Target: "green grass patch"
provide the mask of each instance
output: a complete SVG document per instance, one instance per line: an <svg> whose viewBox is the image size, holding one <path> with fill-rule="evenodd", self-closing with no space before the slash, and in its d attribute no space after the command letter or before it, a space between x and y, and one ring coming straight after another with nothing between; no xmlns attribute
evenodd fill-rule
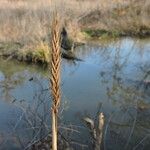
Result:
<svg viewBox="0 0 150 150"><path fill-rule="evenodd" d="M39 64L44 64L44 65L49 63L50 59L50 49L48 44L47 43L39 42L38 45L28 46L24 47L17 43L0 43L0 56L5 58L8 59L15 59L19 61L22 61L30 63Z"/></svg>
<svg viewBox="0 0 150 150"><path fill-rule="evenodd" d="M96 38L109 38L107 37L115 38L116 36L116 38L122 35L121 34L119 31L109 31L98 29L94 30L96 29L86 29L82 31L87 37Z"/></svg>

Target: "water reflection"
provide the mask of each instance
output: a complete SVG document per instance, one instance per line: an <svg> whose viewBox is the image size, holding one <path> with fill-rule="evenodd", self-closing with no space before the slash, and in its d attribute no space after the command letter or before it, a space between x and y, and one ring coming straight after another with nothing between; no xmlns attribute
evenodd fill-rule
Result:
<svg viewBox="0 0 150 150"><path fill-rule="evenodd" d="M150 119L146 118L146 112L148 115L150 111L149 94L149 88L150 86L148 78L149 78L149 67L144 71L137 71L139 66L135 65L136 63L132 60L132 57L135 57L135 49L136 43L131 47L131 50L127 51L123 57L124 52L122 52L121 45L123 44L117 46L115 51L113 59L112 58L110 69L107 68L99 73L102 80L101 84L102 83L106 85L106 94L109 100L112 104L116 106L114 113L107 127L108 133L107 131L108 136L106 135L111 143L113 144L108 143L104 145L106 149L111 149L112 147L106 146L107 145L113 145L113 148L114 149L120 149L122 146L125 149L131 149L136 148L140 145L135 145L139 140L145 138L144 130L138 128L143 124L141 127L148 130L146 126L144 126L145 122L150 123ZM143 54L139 53L141 58L145 57ZM141 65L145 62L144 58L140 65ZM136 133L140 131L140 135ZM129 64L130 61L134 63ZM145 119L140 120L144 117ZM148 57L146 55L146 60ZM137 73L136 75L133 73ZM136 59L133 60L137 61ZM113 137L110 136L113 135Z"/></svg>
<svg viewBox="0 0 150 150"><path fill-rule="evenodd" d="M106 117L104 136L104 149L141 149L141 147L147 148L148 147L150 119L149 120L150 110L150 104L149 100L150 94L150 47L149 40L132 39L126 38L127 39L114 40L107 42L102 42L90 43L80 48L75 51L77 57L81 58L84 61L72 61L62 60L62 83L63 103L67 100L67 104L69 107L63 114L63 118L65 118L65 124L67 123L75 124L80 126L84 125L80 121L73 116L78 113L87 112L86 114L95 114L96 108L99 103L103 103L101 109L104 113ZM34 66L19 65L14 62L1 61L0 68L0 89L1 99L0 103L1 107L6 101L10 103L7 107L4 112L6 112L11 108L16 110L15 104L11 103L15 98L20 104L20 100L24 100L30 106L38 105L38 114L45 118L43 110L47 110L50 102L49 94L44 94L40 92L48 89L48 75L46 70L37 68ZM86 129L84 127L84 135L79 135L81 136L74 135L78 140L87 145L91 143L90 142L86 133ZM31 130L34 131L30 135L30 142L39 130ZM32 124L38 121L38 126L41 122L35 117L36 121L32 119ZM42 104L42 110L39 104L42 100L46 100ZM7 117L8 122L12 116L9 113ZM1 124L5 124L6 120L1 119ZM45 126L44 128L40 128L42 131L46 131ZM32 118L35 114L30 114ZM2 130L1 125L0 127L0 133ZM36 107L27 107L31 109ZM40 131L37 137L40 137ZM32 82L28 80L32 78ZM14 121L18 119L14 117ZM23 128L21 123L20 128ZM15 112L19 115L18 111ZM6 132L7 128L5 128Z"/></svg>
<svg viewBox="0 0 150 150"><path fill-rule="evenodd" d="M29 67L25 64L21 64L21 65L17 62L13 61L9 61L1 60L0 67L0 91L1 99L5 100L3 101L7 101L11 102L15 99L14 94L15 89L19 88L20 87L24 86L25 83L33 76L37 75L38 72L39 76L38 74L39 78L40 76L44 77L44 76L47 72L43 71L45 70L41 68L37 68L37 66L33 66L35 65Z"/></svg>

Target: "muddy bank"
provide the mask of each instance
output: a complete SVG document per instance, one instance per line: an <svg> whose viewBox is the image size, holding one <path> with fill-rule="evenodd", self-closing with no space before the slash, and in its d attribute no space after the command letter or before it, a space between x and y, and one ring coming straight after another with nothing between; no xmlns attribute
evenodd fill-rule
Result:
<svg viewBox="0 0 150 150"><path fill-rule="evenodd" d="M42 43L41 45L35 46L25 48L25 46L15 42L14 43L10 42L12 43L0 43L0 57L6 60L9 60L14 59L20 62L23 62L35 64L45 66L47 66L51 58L50 57L50 53L51 51L48 44ZM68 59L69 60L82 61L81 59L76 57L73 51L69 50L70 51L62 50L61 51L62 58Z"/></svg>

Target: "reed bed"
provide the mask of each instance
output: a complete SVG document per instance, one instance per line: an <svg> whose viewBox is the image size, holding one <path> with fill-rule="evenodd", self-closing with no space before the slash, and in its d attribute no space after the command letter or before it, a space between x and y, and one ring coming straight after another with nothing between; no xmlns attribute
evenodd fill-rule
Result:
<svg viewBox="0 0 150 150"><path fill-rule="evenodd" d="M48 42L49 30L49 25L52 20L52 13L56 6L61 15L61 18L65 20L65 25L67 28L70 36L77 38L82 38L81 34L81 30L89 28L92 29L97 29L111 31L117 30L119 32L130 33L131 31L132 34L137 33L144 32L144 33L150 29L150 20L149 18L150 12L149 8L150 4L149 0L139 0L141 1L133 0L125 0L127 1L119 0L112 0L111 2L108 0L96 0L92 1L88 0L55 0L55 6L48 0L38 1L30 0L32 1L26 0L0 0L0 41L3 42L13 41L22 43L22 44L26 45L30 43L35 43L36 44L40 41Z"/></svg>
<svg viewBox="0 0 150 150"><path fill-rule="evenodd" d="M57 0L53 1L53 3L49 0L29 0L1 0L0 3L0 55L2 55L5 51L5 55L9 56L17 50L17 59L20 60L26 61L29 55L33 58L29 59L34 62L40 61L41 62L48 63L47 58L47 50L41 50L43 48L36 48L42 45L47 49L51 35L49 31L49 27L52 21L52 15L56 7L61 19L64 21L64 26L66 27L69 37L70 38L78 42L85 40L88 36L93 37L118 36L122 35L133 36L141 36L145 37L150 35L150 18L149 20L150 12L150 0L125 0L127 1L119 0L112 0L111 2L108 0L92 0L94 1L86 0ZM12 48L8 49L7 46L9 42ZM44 57L46 58L41 58L41 52ZM18 46L16 50L16 42Z"/></svg>

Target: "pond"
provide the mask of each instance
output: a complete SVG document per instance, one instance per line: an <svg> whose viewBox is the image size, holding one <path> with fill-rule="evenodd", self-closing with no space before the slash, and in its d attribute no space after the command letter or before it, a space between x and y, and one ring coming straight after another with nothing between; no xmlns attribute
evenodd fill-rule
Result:
<svg viewBox="0 0 150 150"><path fill-rule="evenodd" d="M90 135L85 125L81 119L86 116L93 118L98 111L100 105L101 107L100 111L104 113L105 119L105 126L103 136L103 146L105 150L140 149L149 149L150 131L150 50L150 39L142 39L122 38L124 39L115 40L91 42L83 46L76 49L75 53L78 58L82 59L82 61L73 61L62 59L62 72L61 70L62 79L61 85L62 91L62 101L60 118L61 126L60 128L63 130L63 126L68 127L75 127L80 133L73 133L69 136L75 138L77 142L82 141L81 144L88 145L90 142ZM38 67L34 65L29 65L15 61L3 60L1 58L0 69L0 145L0 149L17 150L25 148L27 149L26 145L40 137L39 127L43 126L45 129L46 123L48 129L50 124L49 117L51 99L49 93L49 74L46 68ZM90 149L90 146L86 147L81 149ZM42 131L42 134L46 134L46 131Z"/></svg>

